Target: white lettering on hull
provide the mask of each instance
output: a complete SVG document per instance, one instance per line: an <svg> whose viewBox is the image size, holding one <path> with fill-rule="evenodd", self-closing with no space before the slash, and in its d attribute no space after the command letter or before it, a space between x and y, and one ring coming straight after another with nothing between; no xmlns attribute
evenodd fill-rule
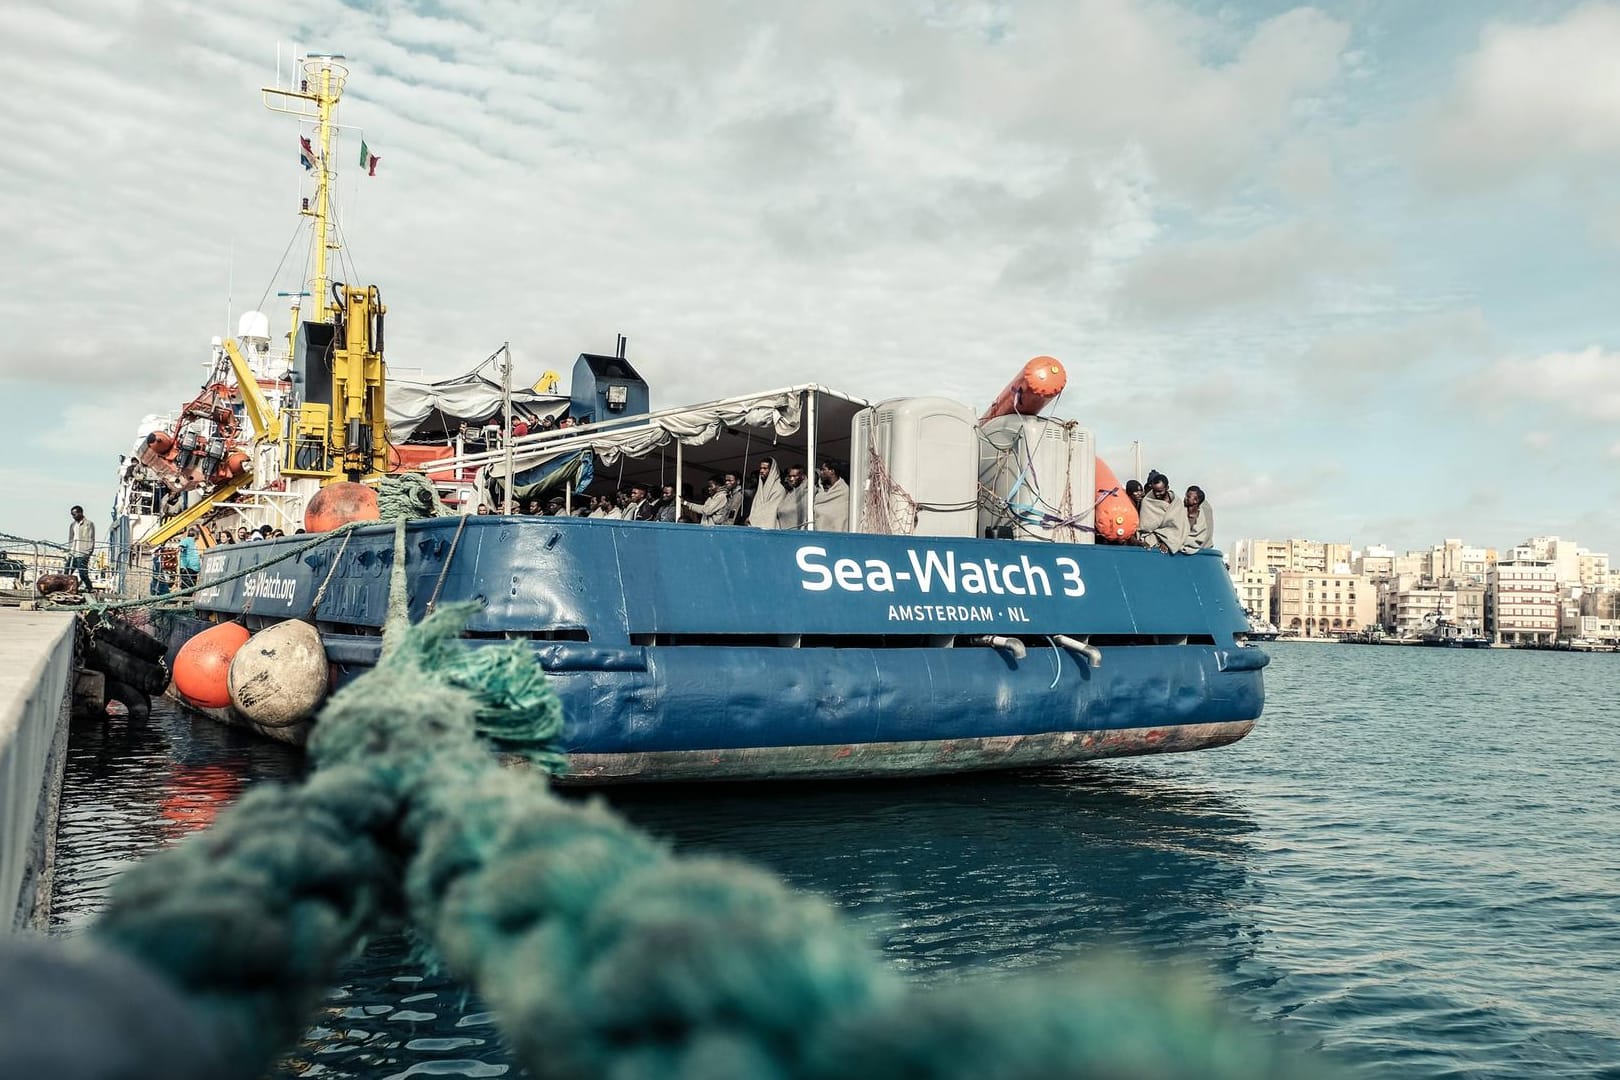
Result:
<svg viewBox="0 0 1620 1080"><path fill-rule="evenodd" d="M861 561L847 557L829 561L826 547L805 544L796 551L796 563L803 574L800 587L811 592L841 591L896 593L897 583L914 584L918 592L985 596L1082 597L1086 591L1078 563L1068 556L1056 556L1047 567L1022 553L1017 562L999 562L993 558L959 559L955 551L906 549L909 570L897 570L884 559L871 558ZM890 611L901 610L905 605L896 605ZM1054 579L1061 593L1054 593Z"/></svg>

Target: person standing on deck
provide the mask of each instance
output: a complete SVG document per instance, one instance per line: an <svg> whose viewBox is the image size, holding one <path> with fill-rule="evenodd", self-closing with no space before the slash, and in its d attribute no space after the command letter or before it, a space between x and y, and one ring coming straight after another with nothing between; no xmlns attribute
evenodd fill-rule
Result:
<svg viewBox="0 0 1620 1080"><path fill-rule="evenodd" d="M68 557L65 570L70 573L76 572L85 590L90 591L93 587L88 571L89 561L95 546L96 531L93 522L86 518L81 506L75 505L70 508L71 519L68 538Z"/></svg>
<svg viewBox="0 0 1620 1080"><path fill-rule="evenodd" d="M1167 476L1153 469L1147 478L1140 514L1138 539L1145 546L1168 554L1179 553L1186 541L1189 525L1185 508L1169 488Z"/></svg>
<svg viewBox="0 0 1620 1080"><path fill-rule="evenodd" d="M707 482L705 500L701 503L690 501L683 501L684 507L691 512L697 514L701 525L716 525L725 524L729 497L728 492L723 489L717 481L712 479Z"/></svg>
<svg viewBox="0 0 1620 1080"><path fill-rule="evenodd" d="M197 546L199 531L196 526L191 526L180 540L177 564L178 583L181 590L196 585L200 569L200 556Z"/></svg>
<svg viewBox="0 0 1620 1080"><path fill-rule="evenodd" d="M654 501L655 511L650 519L662 522L675 522L677 518L679 503L674 486L666 484L661 486L660 493Z"/></svg>
<svg viewBox="0 0 1620 1080"><path fill-rule="evenodd" d="M1188 536L1181 550L1184 553L1193 553L1213 546L1214 517L1212 508L1207 503L1203 490L1198 485L1189 485L1185 493L1184 504L1189 526Z"/></svg>
<svg viewBox="0 0 1620 1080"><path fill-rule="evenodd" d="M817 466L818 486L815 503L814 520L816 531L848 531L850 526L850 493L839 463L823 460Z"/></svg>
<svg viewBox="0 0 1620 1080"><path fill-rule="evenodd" d="M809 490L804 469L796 466L787 468L784 483L787 493L777 510L777 528L781 530L798 530L804 528L808 520L808 502Z"/></svg>
<svg viewBox="0 0 1620 1080"><path fill-rule="evenodd" d="M739 474L729 472L723 475L722 487L726 496L725 515L722 524L733 525L740 523L744 498L744 493Z"/></svg>
<svg viewBox="0 0 1620 1080"><path fill-rule="evenodd" d="M758 482L747 524L758 528L777 529L778 510L788 494L781 480L775 458L764 458L759 464Z"/></svg>
<svg viewBox="0 0 1620 1080"><path fill-rule="evenodd" d="M656 506L649 508L648 488L644 485L636 484L631 486L629 501L624 509L624 520L650 520L656 511Z"/></svg>

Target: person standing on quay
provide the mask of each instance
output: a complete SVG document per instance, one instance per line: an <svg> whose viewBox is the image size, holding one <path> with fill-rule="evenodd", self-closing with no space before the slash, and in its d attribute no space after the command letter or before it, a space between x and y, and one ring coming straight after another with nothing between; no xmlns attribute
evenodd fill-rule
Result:
<svg viewBox="0 0 1620 1080"><path fill-rule="evenodd" d="M88 571L90 557L94 550L96 533L94 523L86 518L81 506L75 505L70 508L71 520L68 539L68 556L66 570L71 573L76 571L86 591L90 591L93 587Z"/></svg>

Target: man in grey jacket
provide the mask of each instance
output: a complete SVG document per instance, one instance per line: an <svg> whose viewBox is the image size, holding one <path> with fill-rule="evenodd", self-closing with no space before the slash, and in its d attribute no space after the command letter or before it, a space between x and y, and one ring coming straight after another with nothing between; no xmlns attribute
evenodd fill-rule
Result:
<svg viewBox="0 0 1620 1080"><path fill-rule="evenodd" d="M90 557L94 550L96 533L94 523L86 518L82 506L74 505L70 509L71 520L68 538L68 556L66 570L71 573L76 571L86 591L93 589L88 570Z"/></svg>
<svg viewBox="0 0 1620 1080"><path fill-rule="evenodd" d="M703 502L683 501L683 506L691 512L698 515L699 523L705 525L719 525L727 523L728 494L715 479L710 479L706 485L706 496Z"/></svg>

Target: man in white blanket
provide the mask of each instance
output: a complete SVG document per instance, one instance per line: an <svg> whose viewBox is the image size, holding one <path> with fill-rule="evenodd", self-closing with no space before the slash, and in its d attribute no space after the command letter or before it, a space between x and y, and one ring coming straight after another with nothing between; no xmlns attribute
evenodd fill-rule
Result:
<svg viewBox="0 0 1620 1080"><path fill-rule="evenodd" d="M1187 541L1190 528L1185 506L1170 489L1167 476L1153 469L1147 478L1140 513L1138 540L1142 545L1167 553L1179 553Z"/></svg>

